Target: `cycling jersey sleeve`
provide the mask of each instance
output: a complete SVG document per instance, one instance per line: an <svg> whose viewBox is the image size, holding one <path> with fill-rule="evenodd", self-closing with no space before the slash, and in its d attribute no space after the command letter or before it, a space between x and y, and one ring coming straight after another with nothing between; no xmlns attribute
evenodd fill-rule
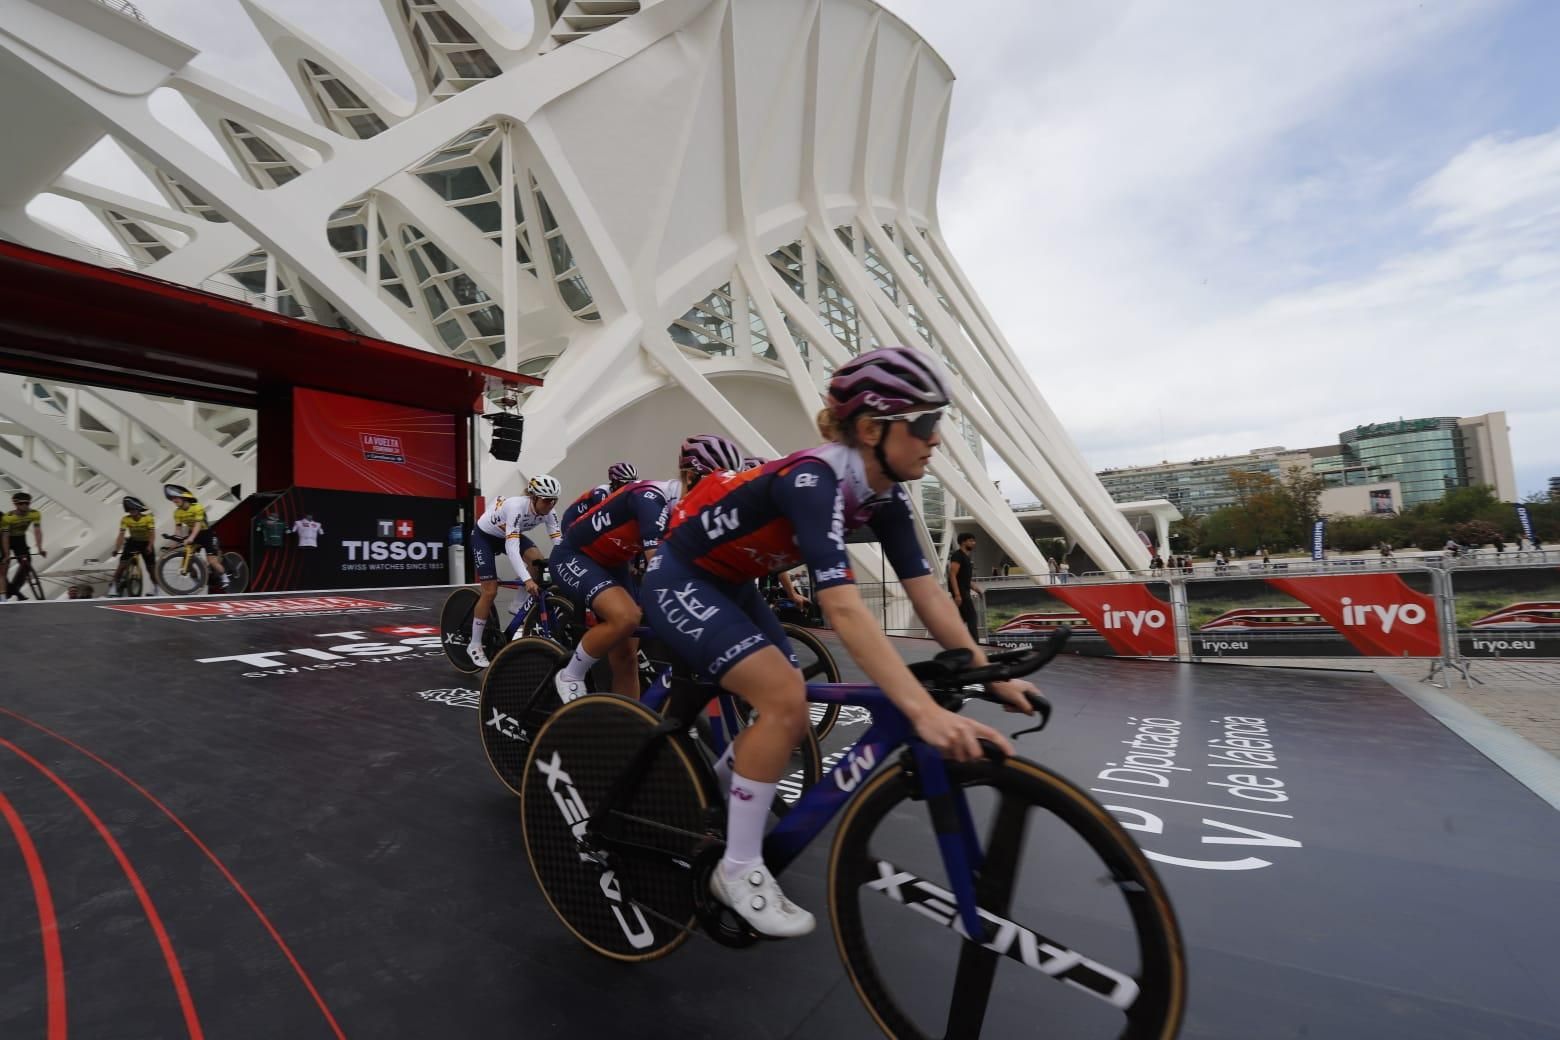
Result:
<svg viewBox="0 0 1560 1040"><path fill-rule="evenodd" d="M523 536L512 529L505 538L505 552L519 580L524 581L530 577L530 572L524 561L522 543Z"/></svg>
<svg viewBox="0 0 1560 1040"><path fill-rule="evenodd" d="M647 550L655 549L665 534L671 516L671 507L664 495L657 489L647 488L635 495L635 512L642 547Z"/></svg>
<svg viewBox="0 0 1560 1040"><path fill-rule="evenodd" d="M797 547L804 562L812 572L814 590L854 583L845 542L843 492L832 469L823 460L807 460L775 479L770 492L792 526Z"/></svg>
<svg viewBox="0 0 1560 1040"><path fill-rule="evenodd" d="M917 533L912 508L903 486L896 486L891 500L878 508L867 524L878 537L888 561L901 581L930 574L932 569L925 555Z"/></svg>
<svg viewBox="0 0 1560 1040"><path fill-rule="evenodd" d="M542 522L552 541L556 542L560 540L562 536L561 524L556 510L551 510L542 517Z"/></svg>

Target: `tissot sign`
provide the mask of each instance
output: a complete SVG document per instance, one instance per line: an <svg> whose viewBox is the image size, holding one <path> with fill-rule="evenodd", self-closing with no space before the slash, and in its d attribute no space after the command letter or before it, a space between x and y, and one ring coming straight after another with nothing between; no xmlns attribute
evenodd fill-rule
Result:
<svg viewBox="0 0 1560 1040"><path fill-rule="evenodd" d="M451 500L306 489L296 490L300 508L312 514L325 530L317 548L290 546L276 557L279 566L291 568L296 574L289 587L346 588L444 583L448 575L448 548L444 540L456 517L456 506Z"/></svg>

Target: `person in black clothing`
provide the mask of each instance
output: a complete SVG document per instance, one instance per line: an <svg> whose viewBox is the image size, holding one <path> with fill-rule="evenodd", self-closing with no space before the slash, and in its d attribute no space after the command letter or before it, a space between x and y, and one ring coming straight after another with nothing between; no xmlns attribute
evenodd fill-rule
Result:
<svg viewBox="0 0 1560 1040"><path fill-rule="evenodd" d="M974 534L965 533L959 537L956 549L950 554L948 568L948 583L951 595L959 609L962 618L973 639L979 642L977 614L974 604L972 582L973 572L971 559L976 541Z"/></svg>

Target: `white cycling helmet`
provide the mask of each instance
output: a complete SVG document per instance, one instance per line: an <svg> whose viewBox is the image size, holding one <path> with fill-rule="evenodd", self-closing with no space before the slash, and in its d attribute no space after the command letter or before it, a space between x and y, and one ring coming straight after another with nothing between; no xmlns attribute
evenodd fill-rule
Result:
<svg viewBox="0 0 1560 1040"><path fill-rule="evenodd" d="M561 492L561 485L555 477L547 474L540 474L531 478L527 485L527 489L530 494L540 498L557 499Z"/></svg>

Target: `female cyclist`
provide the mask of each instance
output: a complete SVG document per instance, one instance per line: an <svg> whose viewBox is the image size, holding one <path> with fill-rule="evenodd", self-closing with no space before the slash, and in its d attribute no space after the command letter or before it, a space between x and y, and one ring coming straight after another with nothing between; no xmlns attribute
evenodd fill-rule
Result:
<svg viewBox="0 0 1560 1040"><path fill-rule="evenodd" d="M939 440L937 423L950 399L934 356L907 348L889 347L863 354L835 371L819 426L830 442L745 472L708 479L680 503L662 548L647 568L640 600L653 628L690 666L757 709L757 719L734 743L724 858L711 877L711 892L763 935L786 938L811 932L815 917L787 900L761 859L762 840L776 784L809 722L803 678L792 662L782 627L764 602L753 579L804 562L811 570L816 602L855 660L913 724L920 738L958 761L979 758L983 739L1011 754L1010 742L990 726L940 708L909 671L855 587L846 550L846 532L863 525L874 529L919 618L942 647L971 649L978 663L985 660L923 554L902 481L920 479ZM993 688L1016 710L1031 712L1023 694L1033 686L1015 680Z"/></svg>
<svg viewBox="0 0 1560 1040"><path fill-rule="evenodd" d="M467 652L473 664L480 668L488 665L482 638L498 589L497 558L506 554L517 576L524 584L524 595L516 597L516 612L523 612L530 605L530 597L538 595L542 553L525 533L537 526L544 526L554 544L561 538L559 521L554 509L561 490L559 482L548 474L539 474L528 481L525 496L498 497L473 526L471 549L481 590L473 612L472 633Z"/></svg>
<svg viewBox="0 0 1560 1040"><path fill-rule="evenodd" d="M554 580L567 591L579 611L594 610L598 623L586 632L567 665L555 678L556 689L565 703L587 692L584 684L588 671L601 657L608 656L613 678L613 693L638 697L637 642L631 635L641 622L642 612L634 597L630 567L640 552L653 557L667 526L673 505L704 476L740 466L741 453L733 443L713 433L688 437L680 446L678 460L679 479L671 481L637 481L621 487L571 525L549 561Z"/></svg>

